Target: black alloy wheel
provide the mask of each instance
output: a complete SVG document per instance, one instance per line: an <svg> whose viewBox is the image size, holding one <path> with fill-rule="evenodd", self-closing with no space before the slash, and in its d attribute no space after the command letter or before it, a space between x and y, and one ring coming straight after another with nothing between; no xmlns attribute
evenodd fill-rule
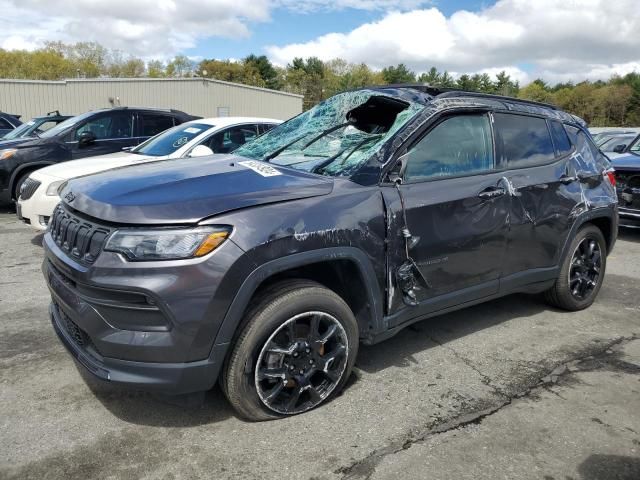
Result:
<svg viewBox="0 0 640 480"><path fill-rule="evenodd" d="M583 300L589 297L593 292L598 284L602 265L602 253L598 242L593 237L585 237L578 245L573 254L570 266L569 277L569 288L573 296L579 300Z"/></svg>
<svg viewBox="0 0 640 480"><path fill-rule="evenodd" d="M552 287L545 292L546 301L556 307L570 311L577 311L589 307L594 301L602 285L605 275L607 256L607 244L602 231L596 226L592 224L585 224L570 241L568 246L557 277Z"/></svg>
<svg viewBox="0 0 640 480"><path fill-rule="evenodd" d="M269 409L280 414L288 415L302 413L315 407L331 394L342 378L347 363L348 339L345 330L339 321L330 314L319 311L310 311L293 316L273 332L260 351L255 372L255 387L262 402Z"/></svg>

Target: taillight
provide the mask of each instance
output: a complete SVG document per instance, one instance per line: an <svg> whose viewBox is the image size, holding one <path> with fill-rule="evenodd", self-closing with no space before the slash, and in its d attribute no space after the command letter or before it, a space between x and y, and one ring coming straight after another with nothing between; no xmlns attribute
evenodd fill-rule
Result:
<svg viewBox="0 0 640 480"><path fill-rule="evenodd" d="M616 187L616 182L615 171L613 170L607 170L605 173L605 175L608 179L612 186Z"/></svg>

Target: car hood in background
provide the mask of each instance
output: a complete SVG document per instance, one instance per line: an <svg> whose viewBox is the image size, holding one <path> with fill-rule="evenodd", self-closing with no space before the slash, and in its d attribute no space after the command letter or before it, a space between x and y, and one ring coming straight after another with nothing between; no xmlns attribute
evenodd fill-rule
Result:
<svg viewBox="0 0 640 480"><path fill-rule="evenodd" d="M237 209L264 204L329 194L333 188L333 179L231 155L216 155L208 157L189 158L177 162L170 160L113 170L70 181L60 195L64 202L78 211L108 222L131 224L193 224L207 217Z"/></svg>
<svg viewBox="0 0 640 480"><path fill-rule="evenodd" d="M19 138L7 140L4 140L0 139L0 150L9 148L13 148L17 146L34 140L34 138L32 137L28 137L24 138Z"/></svg>
<svg viewBox="0 0 640 480"><path fill-rule="evenodd" d="M614 169L629 170L636 170L640 171L640 156L633 154L629 154L625 155L622 155L612 159L612 164Z"/></svg>
<svg viewBox="0 0 640 480"><path fill-rule="evenodd" d="M83 158L76 160L63 162L48 166L36 172L41 175L45 175L59 179L69 179L101 172L111 169L136 164L142 162L164 159L166 157L155 157L135 154L127 151L123 151L115 153L92 157Z"/></svg>

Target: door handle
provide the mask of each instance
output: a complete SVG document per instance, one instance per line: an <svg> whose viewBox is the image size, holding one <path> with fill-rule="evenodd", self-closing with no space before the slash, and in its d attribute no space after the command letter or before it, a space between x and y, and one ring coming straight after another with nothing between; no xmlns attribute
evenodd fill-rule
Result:
<svg viewBox="0 0 640 480"><path fill-rule="evenodd" d="M489 187L478 193L478 197L482 199L490 199L499 197L505 195L506 191L503 187Z"/></svg>
<svg viewBox="0 0 640 480"><path fill-rule="evenodd" d="M565 174L564 174L560 177L559 181L564 185L567 185L576 181L579 179L577 176L569 176Z"/></svg>

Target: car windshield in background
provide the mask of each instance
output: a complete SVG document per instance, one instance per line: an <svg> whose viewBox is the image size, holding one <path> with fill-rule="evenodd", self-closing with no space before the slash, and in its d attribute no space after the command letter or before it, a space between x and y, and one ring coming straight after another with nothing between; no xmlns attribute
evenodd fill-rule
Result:
<svg viewBox="0 0 640 480"><path fill-rule="evenodd" d="M43 125L48 122L53 122L48 119L38 119L36 120L32 120L28 122L21 125L4 136L1 140L8 140L27 137L38 137L44 133L44 129L39 128Z"/></svg>
<svg viewBox="0 0 640 480"><path fill-rule="evenodd" d="M248 158L265 161L306 171L334 176L343 176L350 175L379 150L382 144L425 107L420 104L404 101L373 90L360 90L336 95L298 116L239 148L234 153Z"/></svg>
<svg viewBox="0 0 640 480"><path fill-rule="evenodd" d="M95 115L95 112L87 112L87 113L76 116L68 119L64 121L52 128L48 130L40 135L41 138L50 138L56 136L60 133L65 131L71 127L91 116Z"/></svg>
<svg viewBox="0 0 640 480"><path fill-rule="evenodd" d="M636 137L633 135L624 135L612 137L600 144L600 149L604 152L613 152L616 146L622 144L626 145L632 141Z"/></svg>
<svg viewBox="0 0 640 480"><path fill-rule="evenodd" d="M173 153L199 135L210 129L215 128L214 125L198 123L189 123L176 126L153 137L132 150L132 153L153 156L165 156Z"/></svg>
<svg viewBox="0 0 640 480"><path fill-rule="evenodd" d="M31 131L37 129L37 126L34 121L30 121L19 126L2 137L2 140L9 140L28 136L33 135Z"/></svg>

